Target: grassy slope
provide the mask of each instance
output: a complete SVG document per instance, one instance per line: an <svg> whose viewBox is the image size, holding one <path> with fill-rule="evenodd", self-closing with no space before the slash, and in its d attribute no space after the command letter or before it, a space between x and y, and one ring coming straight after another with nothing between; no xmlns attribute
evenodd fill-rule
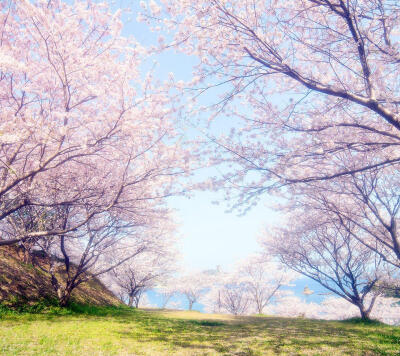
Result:
<svg viewBox="0 0 400 356"><path fill-rule="evenodd" d="M208 315L195 312L187 312L152 310L132 310L121 307L114 307L98 308L65 311L66 315L46 314L3 314L0 323L0 355L193 355L274 355L278 354L297 355L400 355L400 329L379 324L365 324L354 322L336 322L270 317L234 317L222 315Z"/></svg>
<svg viewBox="0 0 400 356"><path fill-rule="evenodd" d="M51 285L49 276L39 268L29 264L23 263L16 248L12 247L0 247L0 303L24 304L31 303L44 298L51 299L55 297L55 295ZM117 298L97 280L93 280L80 286L73 292L73 298L76 302L101 305L116 305L120 304ZM46 263L46 260L37 259L37 263Z"/></svg>

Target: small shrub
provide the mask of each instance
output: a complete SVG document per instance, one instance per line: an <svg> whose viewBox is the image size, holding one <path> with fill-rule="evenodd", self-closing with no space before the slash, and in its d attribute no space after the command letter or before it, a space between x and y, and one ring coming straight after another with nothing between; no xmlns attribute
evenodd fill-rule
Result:
<svg viewBox="0 0 400 356"><path fill-rule="evenodd" d="M49 298L44 298L34 302L29 302L25 299L17 296L11 296L10 298L4 301L0 305L0 314L21 314L25 313L29 314L48 313L54 313L57 308L57 300Z"/></svg>
<svg viewBox="0 0 400 356"><path fill-rule="evenodd" d="M18 313L14 310L10 309L7 305L1 304L0 305L0 318L4 316L9 315L15 314Z"/></svg>

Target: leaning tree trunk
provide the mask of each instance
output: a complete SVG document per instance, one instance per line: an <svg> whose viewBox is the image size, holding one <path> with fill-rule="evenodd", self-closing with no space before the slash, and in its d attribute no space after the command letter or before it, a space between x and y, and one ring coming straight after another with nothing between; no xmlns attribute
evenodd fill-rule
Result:
<svg viewBox="0 0 400 356"><path fill-rule="evenodd" d="M63 307L67 306L70 300L73 289L77 286L72 283L67 283L66 287L65 287L60 283L59 282L54 274L53 273L51 280L53 287L57 294L57 298L58 300L59 306Z"/></svg>

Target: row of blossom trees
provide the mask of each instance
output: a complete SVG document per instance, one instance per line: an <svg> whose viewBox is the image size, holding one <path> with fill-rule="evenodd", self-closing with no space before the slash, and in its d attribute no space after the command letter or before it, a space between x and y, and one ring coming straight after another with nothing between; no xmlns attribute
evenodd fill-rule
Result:
<svg viewBox="0 0 400 356"><path fill-rule="evenodd" d="M66 305L75 287L91 278L108 272L156 246L169 232L169 213L164 199L183 190L176 178L188 172L189 156L181 144L173 117L174 109L167 83L157 83L151 73L143 74L142 63L146 58L146 49L134 40L121 36L122 24L119 12L113 14L107 5L88 1L77 1L72 4L59 0L44 1L12 0L0 2L0 178L0 246L21 245L29 255L38 250L47 257L46 262L38 265L50 274L52 283L61 305Z"/></svg>
<svg viewBox="0 0 400 356"><path fill-rule="evenodd" d="M156 291L162 299L161 308L167 307L173 296L185 300L188 310L192 310L195 303L199 303L203 305L206 311L214 313L230 313L235 315L255 313L262 314L267 305L286 294L281 288L288 285L297 275L270 261L266 262L261 256L251 256L245 260L237 263L231 271L225 273L220 268L198 272L184 273L178 276L172 276L157 285Z"/></svg>
<svg viewBox="0 0 400 356"><path fill-rule="evenodd" d="M227 272L217 271L213 276L214 278L213 283L204 299L204 303L207 310L218 313L228 313L236 315L255 313L262 314L267 306L285 293L281 288L287 285L295 278L295 274L289 272L271 261L267 261L260 256L250 256L245 260L238 263L231 272Z"/></svg>
<svg viewBox="0 0 400 356"><path fill-rule="evenodd" d="M245 315L260 314L333 320L340 320L356 317L360 315L376 319L389 324L396 325L400 322L400 307L397 299L383 295L380 283L374 284L375 288L370 288L371 282L359 276L366 271L350 261L344 262L350 270L343 271L337 265L338 277L334 276L326 266L322 267L316 266L314 274L308 272L310 277L323 285L328 291L325 298L319 303L309 301L307 296L303 297L294 295L292 289L293 283L300 275L285 268L280 264L271 261L267 262L264 255L254 255L236 264L231 271L225 272L220 269L189 273L178 276L163 277L155 288L161 301L158 306L162 308L182 308L184 304L190 311L196 303L209 313L219 313L237 315ZM352 272L354 276L354 287L349 280ZM154 288L154 283L149 283L150 288ZM314 260L311 255L309 260ZM308 271L313 270L310 266ZM294 242L290 240L288 244ZM290 265L293 269L297 268Z"/></svg>

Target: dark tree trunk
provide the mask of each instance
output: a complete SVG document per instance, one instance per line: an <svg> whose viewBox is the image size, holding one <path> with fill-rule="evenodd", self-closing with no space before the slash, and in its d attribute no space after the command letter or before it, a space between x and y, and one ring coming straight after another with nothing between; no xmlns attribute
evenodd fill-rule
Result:
<svg viewBox="0 0 400 356"><path fill-rule="evenodd" d="M364 320L370 320L370 311L365 309L364 305L362 304L356 306L359 308L361 317Z"/></svg>

